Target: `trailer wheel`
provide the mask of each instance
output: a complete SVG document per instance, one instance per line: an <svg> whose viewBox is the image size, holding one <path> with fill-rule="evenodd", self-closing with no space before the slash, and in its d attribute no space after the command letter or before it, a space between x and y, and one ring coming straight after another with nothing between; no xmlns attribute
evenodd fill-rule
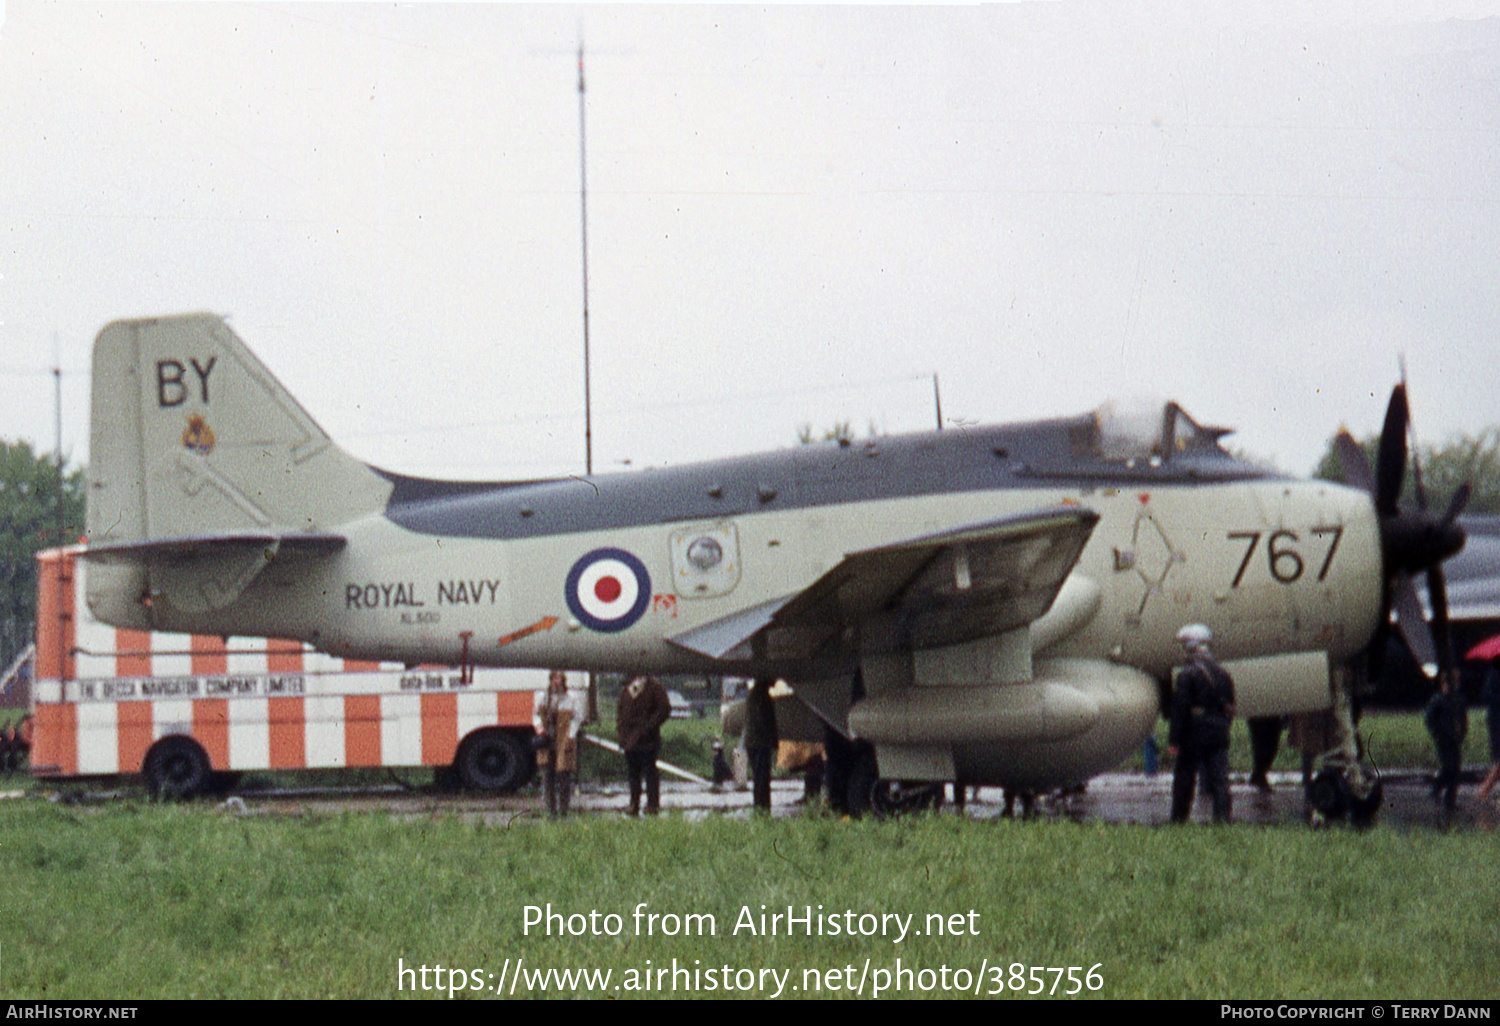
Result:
<svg viewBox="0 0 1500 1026"><path fill-rule="evenodd" d="M165 738L155 744L147 754L143 769L147 791L153 799L169 800L181 800L193 797L205 789L211 776L211 767L207 754L197 742L188 737L174 736Z"/></svg>
<svg viewBox="0 0 1500 1026"><path fill-rule="evenodd" d="M477 731L467 737L460 747L453 767L465 789L481 791L514 791L530 779L534 766L532 754L514 735L498 728L490 728Z"/></svg>

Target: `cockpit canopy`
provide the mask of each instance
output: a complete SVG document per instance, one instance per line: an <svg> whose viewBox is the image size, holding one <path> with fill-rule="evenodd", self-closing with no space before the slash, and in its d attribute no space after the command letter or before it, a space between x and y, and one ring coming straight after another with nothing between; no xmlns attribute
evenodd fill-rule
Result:
<svg viewBox="0 0 1500 1026"><path fill-rule="evenodd" d="M1131 465L1142 462L1154 465L1179 457L1193 456L1228 457L1218 442L1234 429L1200 425L1174 401L1135 401L1106 403L1093 411L1091 437L1076 440L1084 443L1081 447L1075 445L1075 455Z"/></svg>

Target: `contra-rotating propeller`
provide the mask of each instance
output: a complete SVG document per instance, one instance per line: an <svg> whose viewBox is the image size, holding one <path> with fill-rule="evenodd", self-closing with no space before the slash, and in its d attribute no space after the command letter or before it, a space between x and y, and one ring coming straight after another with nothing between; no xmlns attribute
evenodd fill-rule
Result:
<svg viewBox="0 0 1500 1026"><path fill-rule="evenodd" d="M1372 675L1378 675L1378 665L1387 641L1391 610L1395 610L1397 627L1417 662L1425 668L1436 664L1440 673L1449 673L1457 667L1449 628L1446 584L1440 564L1463 548L1466 534L1457 521L1472 492L1468 482L1457 489L1441 517L1429 512L1418 456L1413 446L1412 459L1417 510L1401 509L1399 499L1406 471L1410 417L1404 381L1393 389L1378 445L1375 471L1372 475L1362 448L1346 430L1341 429L1335 440L1346 483L1372 493L1379 523L1385 580L1377 632L1371 644ZM1412 576L1425 570L1432 613L1431 625L1425 622Z"/></svg>

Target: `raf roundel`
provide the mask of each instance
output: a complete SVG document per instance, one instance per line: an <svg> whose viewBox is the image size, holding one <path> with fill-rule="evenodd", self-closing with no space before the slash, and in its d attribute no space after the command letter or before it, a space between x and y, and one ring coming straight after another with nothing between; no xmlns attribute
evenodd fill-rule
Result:
<svg viewBox="0 0 1500 1026"><path fill-rule="evenodd" d="M651 588L646 566L633 555L621 549L603 548L591 551L576 562L568 573L565 586L565 596L569 610L583 624L593 630L608 633L622 631L638 621L650 604Z"/></svg>

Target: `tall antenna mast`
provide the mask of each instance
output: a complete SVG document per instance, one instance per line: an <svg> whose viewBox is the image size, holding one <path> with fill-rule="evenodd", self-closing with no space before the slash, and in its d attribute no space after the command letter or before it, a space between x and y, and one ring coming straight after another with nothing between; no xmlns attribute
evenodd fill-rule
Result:
<svg viewBox="0 0 1500 1026"><path fill-rule="evenodd" d="M587 207L584 49L581 24L579 25L577 61L578 67L580 181L582 273L582 301L584 360L586 475L592 476L591 368L590 364ZM585 721L591 724L599 721L598 683L595 673L590 670L588 677Z"/></svg>
<svg viewBox="0 0 1500 1026"><path fill-rule="evenodd" d="M580 29L577 56L578 68L580 178L582 265L585 425L586 474L592 475L591 377L589 323L588 234L586 154L584 56L582 34Z"/></svg>

